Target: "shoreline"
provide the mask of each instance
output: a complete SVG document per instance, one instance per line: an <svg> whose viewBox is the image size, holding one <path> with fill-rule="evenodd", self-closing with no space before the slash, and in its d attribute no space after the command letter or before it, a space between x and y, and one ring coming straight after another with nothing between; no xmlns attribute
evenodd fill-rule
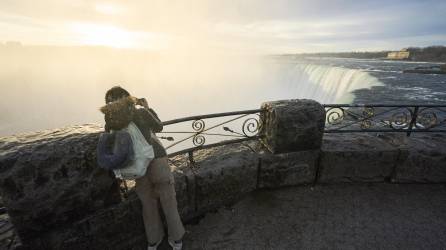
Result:
<svg viewBox="0 0 446 250"><path fill-rule="evenodd" d="M381 58L368 58L348 57L329 56L327 55L323 56L313 55L307 55L291 54L287 54L285 55L277 55L275 56L284 57L288 57L292 56L302 58L311 58L316 59L314 58L321 59L325 58L330 59L346 59L358 61L372 61L393 62L406 63L411 64L409 63L418 64L446 64L446 61L422 61L402 60L398 60L385 58L379 57Z"/></svg>

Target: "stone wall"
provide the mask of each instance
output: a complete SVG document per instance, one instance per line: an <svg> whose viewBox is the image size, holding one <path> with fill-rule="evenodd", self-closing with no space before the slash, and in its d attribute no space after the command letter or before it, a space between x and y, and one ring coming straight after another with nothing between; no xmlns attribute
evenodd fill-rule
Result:
<svg viewBox="0 0 446 250"><path fill-rule="evenodd" d="M62 129L25 134L13 137L1 138L0 147L0 188L1 194L11 220L23 242L31 242L38 246L42 238L42 234L63 227L94 213L100 209L108 207L121 201L118 184L112 174L102 170L96 164L96 145L99 133L103 129L97 126L76 126Z"/></svg>
<svg viewBox="0 0 446 250"><path fill-rule="evenodd" d="M231 204L256 189L323 183L354 182L385 182L446 183L446 134L413 134L410 138L400 134L381 135L361 133L353 134L328 134L322 137L323 124L321 106L313 101L304 100L298 101L293 100L263 104L267 113L262 114L265 122L261 132L270 138L195 151L194 156L195 163L190 163L185 155L171 158L171 166L175 177L177 197L180 213L185 223L198 218L206 213ZM4 138L0 138L0 189L6 206L19 235L25 244L24 249L145 249L146 244L139 200L132 189L126 198L121 197L117 183L112 174L96 166L95 147L101 127L86 125ZM294 136L301 129L310 134ZM288 132L278 131L289 128Z"/></svg>

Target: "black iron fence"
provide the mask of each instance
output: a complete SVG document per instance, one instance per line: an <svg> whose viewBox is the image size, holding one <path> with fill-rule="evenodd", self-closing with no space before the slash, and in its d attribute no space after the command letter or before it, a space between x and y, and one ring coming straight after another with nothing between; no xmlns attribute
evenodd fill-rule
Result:
<svg viewBox="0 0 446 250"><path fill-rule="evenodd" d="M325 133L381 132L403 132L409 136L412 132L446 132L446 105L392 105L374 104L360 105L338 104L325 104L326 115ZM164 145L170 156L188 153L191 161L193 161L193 151L218 146L258 139L260 129L262 125L260 118L261 109L192 116L163 122L164 128L163 132L158 133L158 137L167 141Z"/></svg>
<svg viewBox="0 0 446 250"><path fill-rule="evenodd" d="M446 132L446 105L387 105L379 104L357 105L335 104L324 105L326 112L326 120L325 133L340 133L363 132L405 132L408 136L413 132Z"/></svg>
<svg viewBox="0 0 446 250"><path fill-rule="evenodd" d="M163 122L164 130L158 134L158 137L167 141L164 145L170 156L175 156L180 154L189 153L190 160L193 160L193 151L201 149L258 139L258 133L261 127L260 116L261 109L249 110L231 112L210 114L187 117Z"/></svg>

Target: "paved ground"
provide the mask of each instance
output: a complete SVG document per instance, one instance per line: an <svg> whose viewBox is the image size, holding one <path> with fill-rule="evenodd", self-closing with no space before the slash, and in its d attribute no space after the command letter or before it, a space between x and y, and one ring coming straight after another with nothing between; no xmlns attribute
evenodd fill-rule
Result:
<svg viewBox="0 0 446 250"><path fill-rule="evenodd" d="M296 187L270 191L258 191L248 196L230 208L221 209L216 213L210 213L196 225L188 225L184 245L186 250L197 249L358 249L446 249L446 185L396 184L338 184L338 185L310 187Z"/></svg>

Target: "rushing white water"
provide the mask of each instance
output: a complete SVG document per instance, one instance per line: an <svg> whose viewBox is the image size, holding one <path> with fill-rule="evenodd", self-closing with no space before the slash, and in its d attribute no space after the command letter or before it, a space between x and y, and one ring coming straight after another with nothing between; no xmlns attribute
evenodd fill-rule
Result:
<svg viewBox="0 0 446 250"><path fill-rule="evenodd" d="M379 80L368 73L358 69L350 69L339 67L335 67L323 65L307 64L296 64L288 73L285 80L287 83L287 89L291 92L290 94L295 98L307 98L314 99L322 103L350 103L354 98L352 91L363 88L369 88L373 86L381 86L382 84Z"/></svg>

